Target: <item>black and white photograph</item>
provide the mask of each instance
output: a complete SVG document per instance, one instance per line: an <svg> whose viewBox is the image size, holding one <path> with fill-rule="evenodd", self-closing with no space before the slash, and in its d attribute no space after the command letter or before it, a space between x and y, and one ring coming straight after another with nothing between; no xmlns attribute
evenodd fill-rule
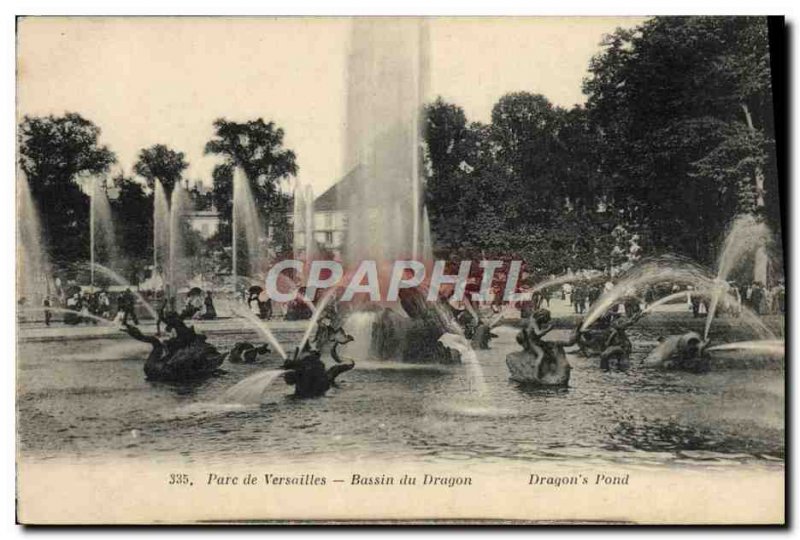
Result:
<svg viewBox="0 0 800 540"><path fill-rule="evenodd" d="M18 522L27 525L288 523L781 525L785 523L787 278L786 267L785 22L782 16L341 17L19 16L16 22L16 481Z"/></svg>

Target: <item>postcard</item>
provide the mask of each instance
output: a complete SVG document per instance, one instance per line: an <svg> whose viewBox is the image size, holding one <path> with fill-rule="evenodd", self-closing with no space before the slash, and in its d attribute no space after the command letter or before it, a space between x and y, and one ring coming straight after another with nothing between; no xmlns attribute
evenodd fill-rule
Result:
<svg viewBox="0 0 800 540"><path fill-rule="evenodd" d="M75 17L19 16L17 27L16 321L17 519L22 524L694 524L785 524L785 325L786 291L781 205L785 186L785 31L782 17Z"/></svg>

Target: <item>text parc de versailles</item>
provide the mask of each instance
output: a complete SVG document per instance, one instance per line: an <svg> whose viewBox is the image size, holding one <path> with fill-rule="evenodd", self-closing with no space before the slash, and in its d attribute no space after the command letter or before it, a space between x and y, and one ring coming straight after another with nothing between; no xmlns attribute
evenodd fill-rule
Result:
<svg viewBox="0 0 800 540"><path fill-rule="evenodd" d="M243 475L223 475L215 473L207 473L206 485L225 486L254 486L258 485L279 486L325 486L337 483L347 484L353 486L380 486L403 485L438 486L449 487L473 485L473 479L469 476L441 476L429 474L415 475L404 474L400 475L368 475L356 473L348 475L347 479L333 479L326 476L310 473L291 475L284 475L269 473L258 475L250 473Z"/></svg>

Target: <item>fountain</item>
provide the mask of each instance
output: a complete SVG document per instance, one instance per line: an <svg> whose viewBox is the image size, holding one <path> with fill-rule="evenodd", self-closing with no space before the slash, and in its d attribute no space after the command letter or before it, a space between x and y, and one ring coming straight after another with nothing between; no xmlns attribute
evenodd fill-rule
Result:
<svg viewBox="0 0 800 540"><path fill-rule="evenodd" d="M468 370L470 387L469 389L477 398L482 399L486 398L487 388L484 375L476 354L468 340L463 335L451 333L445 333L439 341L445 346L458 352L462 361L466 366Z"/></svg>
<svg viewBox="0 0 800 540"><path fill-rule="evenodd" d="M718 351L732 351L736 350L760 352L782 357L785 355L785 344L783 340L754 340L750 341L724 344L708 348L706 351L710 353Z"/></svg>
<svg viewBox="0 0 800 540"><path fill-rule="evenodd" d="M17 183L17 255L19 259L17 266L17 297L25 298L28 304L40 305L44 295L49 293L49 264L44 245L39 215L33 200L29 183L23 172L18 170Z"/></svg>
<svg viewBox="0 0 800 540"><path fill-rule="evenodd" d="M246 309L238 309L234 306L230 306L231 312L247 321L272 347L274 351L278 353L285 361L288 357L282 346L274 336L266 323L257 317L253 313Z"/></svg>
<svg viewBox="0 0 800 540"><path fill-rule="evenodd" d="M113 271L113 270L98 263L94 263L90 266L95 270L101 273L105 276L111 279L118 284L132 289L131 292L139 303L141 303L147 312L153 319L157 319L158 315L152 305L146 301L140 293L132 288L130 283L117 273Z"/></svg>
<svg viewBox="0 0 800 540"><path fill-rule="evenodd" d="M722 247L715 276L689 261L668 257L647 261L631 269L619 282L592 305L580 330L586 330L600 317L623 298L640 294L644 287L661 282L679 283L693 286L692 290L679 291L652 302L642 313L648 312L669 302L693 295L711 297L702 337L694 332L670 336L651 352L646 361L649 365L671 366L677 365L687 369L715 367L730 368L732 360L737 360L736 366L751 368L763 367L779 356L783 358L783 342L776 339L774 334L760 317L731 294L727 280L733 271L746 260L747 256L764 250L769 238L768 227L753 216L738 216L731 226ZM687 348L687 343L708 343L711 323L720 305L732 307L736 327L747 327L758 340L754 341L742 341L709 347L705 352L708 362L719 360L720 355L723 362L716 362L705 365L698 360L702 354L702 347ZM677 354L678 360L671 360Z"/></svg>
<svg viewBox="0 0 800 540"><path fill-rule="evenodd" d="M347 209L348 225L343 255L346 264L354 269L363 260L391 261L419 257L425 238L430 238L430 231L423 231L422 185L420 161L420 122L421 106L425 98L428 54L425 23L419 19L383 19L361 18L353 21L348 66L347 125L345 159L346 170L353 170L353 180L346 192L340 191L340 207Z"/></svg>
<svg viewBox="0 0 800 540"><path fill-rule="evenodd" d="M244 379L226 391L217 401L224 403L246 404L255 405L260 404L263 395L269 385L282 374L287 370L275 369L264 369Z"/></svg>
<svg viewBox="0 0 800 540"><path fill-rule="evenodd" d="M373 357L372 344L373 327L377 319L377 312L373 311L355 311L347 317L346 324L348 331L353 337L353 341L344 346L340 356L353 360L368 361Z"/></svg>
<svg viewBox="0 0 800 540"><path fill-rule="evenodd" d="M219 400L225 403L258 404L267 388L278 376L287 372L287 369L263 369L241 381L224 393ZM255 328L269 343L285 362L288 358L286 352L274 336L267 325L253 314L245 310L237 310L233 308L233 313L243 318ZM302 351L325 308L335 295L337 289L330 289L323 297L313 311L314 314L307 324L306 329L297 350Z"/></svg>
<svg viewBox="0 0 800 540"><path fill-rule="evenodd" d="M153 237L153 276L159 275L159 270L162 277L162 282L166 283L169 254L169 237L170 215L168 200L163 185L160 180L156 178L154 182Z"/></svg>
<svg viewBox="0 0 800 540"><path fill-rule="evenodd" d="M107 265L114 266L117 259L116 239L106 185L105 179L94 176L85 176L79 180L90 197L90 285L93 292L95 288L95 263L103 259Z"/></svg>
<svg viewBox="0 0 800 540"><path fill-rule="evenodd" d="M679 283L693 286L697 288L710 288L713 280L705 269L689 261L675 257L664 256L655 259L644 261L627 272L614 287L604 293L590 308L581 327L582 331L587 329L613 306L623 298L632 294L639 294L644 287L663 282Z"/></svg>
<svg viewBox="0 0 800 540"><path fill-rule="evenodd" d="M748 214L737 217L732 224L725 239L719 258L717 268L717 275L705 324L704 339L707 339L720 297L727 289L727 279L736 265L741 263L747 255L758 252L765 247L769 240L769 230L765 223L757 219L752 215Z"/></svg>
<svg viewBox="0 0 800 540"><path fill-rule="evenodd" d="M295 259L305 261L307 265L314 260L317 250L316 242L314 238L314 200L313 189L311 185L298 185L295 189L294 197L293 216L293 225L294 241L293 250Z"/></svg>
<svg viewBox="0 0 800 540"><path fill-rule="evenodd" d="M567 283L575 283L596 280L602 276L602 272L595 270L588 271L576 274L574 273L568 273L541 281L537 283L530 288L529 292L534 293L542 291L546 289Z"/></svg>
<svg viewBox="0 0 800 540"><path fill-rule="evenodd" d="M427 263L434 260L433 249L433 242L431 236L431 230L427 208L423 204L422 227L422 249L420 255L423 262Z"/></svg>
<svg viewBox="0 0 800 540"><path fill-rule="evenodd" d="M293 227L293 255L294 259L299 260L303 259L306 244L305 237L306 232L305 219L305 200L304 189L298 180L295 185L293 196L293 217L292 221Z"/></svg>
<svg viewBox="0 0 800 540"><path fill-rule="evenodd" d="M352 22L348 63L345 169L351 172L347 189L339 190L339 207L346 209L348 221L342 257L347 277L365 260L377 261L378 281L385 283L390 280L394 260L431 261L433 249L429 223L423 202L421 123L422 104L426 101L429 53L426 22L414 18L392 19L360 18ZM468 342L461 336L454 334L433 303L426 302L419 290L403 289L399 301L361 307L368 315L351 314L344 325L354 332L356 340L346 348L347 354L370 354L381 360L401 360L407 362L465 362L472 381L471 386L476 392L482 388L479 365ZM369 343L358 343L366 338Z"/></svg>
<svg viewBox="0 0 800 540"><path fill-rule="evenodd" d="M337 292L337 288L330 288L323 296L313 311L312 317L308 321L305 331L298 346L298 350L302 351L309 339L311 334L319 319L322 313L324 313L326 308L330 302L335 296Z"/></svg>
<svg viewBox="0 0 800 540"><path fill-rule="evenodd" d="M305 260L309 263L314 260L316 253L316 241L314 237L314 197L313 188L310 184L305 186L304 208L305 212L305 217L304 222L305 232L304 236L305 242Z"/></svg>
<svg viewBox="0 0 800 540"><path fill-rule="evenodd" d="M783 340L766 339L729 343L710 347L705 351L713 367L717 369L762 369L766 368L783 369L785 364L785 344Z"/></svg>
<svg viewBox="0 0 800 540"><path fill-rule="evenodd" d="M233 196L232 219L232 276L242 275L253 276L258 275L263 271L262 263L264 259L262 243L266 238L260 214L251 190L249 179L241 168L235 166L233 174ZM243 233L244 247L246 254L243 267L239 260L241 248L238 237Z"/></svg>
<svg viewBox="0 0 800 540"><path fill-rule="evenodd" d="M177 183L172 190L170 201L169 242L168 277L168 282L174 293L188 282L189 276L185 254L186 239L184 229L187 225L186 217L190 209L190 201L187 191Z"/></svg>

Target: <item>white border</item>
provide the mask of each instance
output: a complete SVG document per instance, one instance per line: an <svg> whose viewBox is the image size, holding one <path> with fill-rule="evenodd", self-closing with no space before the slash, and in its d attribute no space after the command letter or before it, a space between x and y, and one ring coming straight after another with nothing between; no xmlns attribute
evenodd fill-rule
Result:
<svg viewBox="0 0 800 540"><path fill-rule="evenodd" d="M641 2L608 0L602 2L562 0L536 4L532 2L457 0L434 2L430 0L341 1L321 0L266 2L231 0L216 2L196 0L183 2L159 0L120 1L74 0L68 3L54 0L26 1L11 0L0 4L0 40L0 88L2 92L0 103L0 163L5 181L0 183L0 244L6 252L0 270L0 341L5 349L3 373L6 386L0 409L0 426L3 435L0 456L0 496L0 521L5 533L15 536L26 534L22 528L14 525L15 457L14 302L14 259L9 255L14 252L15 238L14 176L15 122L15 15L347 15L648 15L667 14L786 15L790 28L790 90L795 88L792 75L798 68L797 39L798 2L785 0L706 2L683 0ZM668 535L730 535L730 530L671 530ZM125 530L114 532L124 537L143 532L158 538L178 532ZM279 531L274 529L255 533L306 535L313 531ZM798 155L800 144L795 131L789 155ZM404 533L422 537L445 532L413 530ZM797 208L800 191L794 188L788 208ZM795 268L791 276L791 292L795 291L799 271ZM792 127L797 125L798 106L792 105ZM795 335L799 324L793 317L789 335ZM792 414L792 433L797 433L797 414ZM789 387L794 389L797 378L795 365ZM797 470L796 452L792 451L792 472ZM340 530L338 534L361 534L366 531ZM486 535L494 532L482 530L465 533ZM789 510L795 521L795 534L797 515L794 506ZM531 532L536 535L553 534L540 529ZM797 238L797 227L791 227L791 238ZM797 485L790 478L795 488L793 502L797 500ZM449 530L446 534L466 534L462 531ZM797 446L797 440L791 442L793 451ZM93 531L73 531L81 534ZM764 532L748 531L759 534L770 534ZM615 535L621 531L607 531Z"/></svg>

